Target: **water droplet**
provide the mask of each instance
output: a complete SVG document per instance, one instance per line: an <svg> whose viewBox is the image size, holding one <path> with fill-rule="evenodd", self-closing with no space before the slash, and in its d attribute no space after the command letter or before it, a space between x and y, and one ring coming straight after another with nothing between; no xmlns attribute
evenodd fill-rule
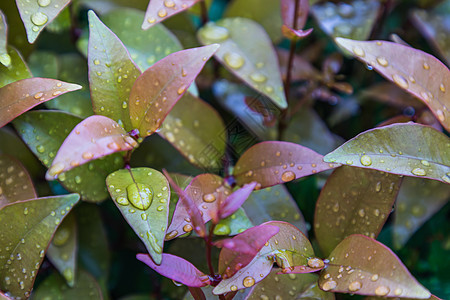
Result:
<svg viewBox="0 0 450 300"><path fill-rule="evenodd" d="M407 89L409 86L408 82L403 76L398 74L394 74L392 77L393 81L399 86L402 88Z"/></svg>
<svg viewBox="0 0 450 300"><path fill-rule="evenodd" d="M147 231L147 237L150 244L150 245L156 253L161 254L162 252L162 248L159 246L155 237L151 232L152 231Z"/></svg>
<svg viewBox="0 0 450 300"><path fill-rule="evenodd" d="M232 52L226 52L223 58L226 64L232 68L234 69L238 69L242 67L243 66L245 62L244 58L240 55L236 53Z"/></svg>
<svg viewBox="0 0 450 300"><path fill-rule="evenodd" d="M244 287L248 287L246 288L253 286L255 283L255 279L253 277L249 276L248 276L244 278L243 283Z"/></svg>
<svg viewBox="0 0 450 300"><path fill-rule="evenodd" d="M254 82L261 83L265 82L267 79L267 77L263 74L259 72L254 72L250 74L250 79L254 81Z"/></svg>
<svg viewBox="0 0 450 300"><path fill-rule="evenodd" d="M206 202L210 203L215 201L216 199L215 195L211 193L209 194L205 194L203 197L203 201Z"/></svg>
<svg viewBox="0 0 450 300"><path fill-rule="evenodd" d="M48 19L47 15L41 12L36 12L31 16L31 20L33 23L34 24L38 26L41 26L47 23Z"/></svg>
<svg viewBox="0 0 450 300"><path fill-rule="evenodd" d="M175 7L175 2L172 0L165 0L164 2L164 6L168 7L166 8L171 8Z"/></svg>
<svg viewBox="0 0 450 300"><path fill-rule="evenodd" d="M190 224L186 224L183 228L183 229L185 232L189 232L193 230L193 228Z"/></svg>
<svg viewBox="0 0 450 300"><path fill-rule="evenodd" d="M219 42L223 41L229 38L230 35L228 29L224 27L218 26L212 23L210 23L203 27L200 31L200 35L204 38L208 40L208 42L212 43Z"/></svg>
<svg viewBox="0 0 450 300"><path fill-rule="evenodd" d="M379 64L384 67L387 67L389 65L388 60L384 57L377 57L377 59L376 59Z"/></svg>
<svg viewBox="0 0 450 300"><path fill-rule="evenodd" d="M111 142L107 144L107 147L112 150L117 151L118 151L122 148L121 147L117 142Z"/></svg>
<svg viewBox="0 0 450 300"><path fill-rule="evenodd" d="M356 46L354 47L353 48L353 53L356 55L360 57L364 57L365 56L365 52L364 51L361 47Z"/></svg>
<svg viewBox="0 0 450 300"><path fill-rule="evenodd" d="M291 181L295 179L295 173L291 171L287 171L283 173L281 178L283 182L287 182Z"/></svg>
<svg viewBox="0 0 450 300"><path fill-rule="evenodd" d="M427 174L425 170L421 168L416 168L412 170L411 173L418 176L425 176Z"/></svg>
<svg viewBox="0 0 450 300"><path fill-rule="evenodd" d="M445 93L446 90L444 85L442 82L439 87L440 91L444 93Z"/></svg>
<svg viewBox="0 0 450 300"><path fill-rule="evenodd" d="M364 166L369 166L373 163L372 162L371 158L367 155L362 155L360 159L361 164Z"/></svg>
<svg viewBox="0 0 450 300"><path fill-rule="evenodd" d="M100 63L101 62L97 59L96 59L93 61L95 65L99 65Z"/></svg>
<svg viewBox="0 0 450 300"><path fill-rule="evenodd" d="M123 109L126 109L127 107L127 102L125 101L123 101L122 106Z"/></svg>
<svg viewBox="0 0 450 300"><path fill-rule="evenodd" d="M446 121L445 120L445 117L443 111L439 109L436 111L436 112L438 119L442 122Z"/></svg>
<svg viewBox="0 0 450 300"><path fill-rule="evenodd" d="M401 288L397 288L394 290L394 294L397 296L401 295L403 291Z"/></svg>
<svg viewBox="0 0 450 300"><path fill-rule="evenodd" d="M336 288L337 284L337 282L333 280L328 280L330 281L326 281L322 286L322 288L324 291L328 291L333 289Z"/></svg>
<svg viewBox="0 0 450 300"><path fill-rule="evenodd" d="M148 209L152 202L153 197L153 193L150 187L144 184L140 183L134 183L129 185L126 189L127 191L128 199L131 203L134 206L139 209L144 210Z"/></svg>
<svg viewBox="0 0 450 300"><path fill-rule="evenodd" d="M423 67L425 70L429 70L430 68L430 67L428 63L424 62L423 65Z"/></svg>
<svg viewBox="0 0 450 300"><path fill-rule="evenodd" d="M35 99L39 99L43 97L44 94L41 92L39 92L35 94L34 97Z"/></svg>
<svg viewBox="0 0 450 300"><path fill-rule="evenodd" d="M377 183L375 188L376 192L380 192L382 187L382 186L381 182L377 182Z"/></svg>
<svg viewBox="0 0 450 300"><path fill-rule="evenodd" d="M446 174L441 177L443 181L450 184L450 173L448 173Z"/></svg>
<svg viewBox="0 0 450 300"><path fill-rule="evenodd" d="M118 197L116 200L117 203L124 206L129 204L129 202L127 198L125 197Z"/></svg>
<svg viewBox="0 0 450 300"><path fill-rule="evenodd" d="M51 166L51 167L48 171L49 175L53 177L61 173L64 169L64 164L61 162L59 162L55 164Z"/></svg>
<svg viewBox="0 0 450 300"><path fill-rule="evenodd" d="M82 181L81 177L77 175L77 177L76 175L74 179L75 183L80 184Z"/></svg>
<svg viewBox="0 0 450 300"><path fill-rule="evenodd" d="M186 90L187 87L184 85L183 85L179 87L177 91L178 96L179 95L183 94Z"/></svg>
<svg viewBox="0 0 450 300"><path fill-rule="evenodd" d="M362 286L362 283L358 281L354 281L350 283L348 287L349 291L354 292L360 290Z"/></svg>
<svg viewBox="0 0 450 300"><path fill-rule="evenodd" d="M348 165L352 165L353 163L353 161L351 160L347 160L346 163Z"/></svg>
<svg viewBox="0 0 450 300"><path fill-rule="evenodd" d="M82 154L82 158L86 160L89 160L93 158L94 157L93 153L89 152L85 152Z"/></svg>
<svg viewBox="0 0 450 300"><path fill-rule="evenodd" d="M360 217L364 217L365 216L365 212L364 209L360 209L358 212L358 214Z"/></svg>
<svg viewBox="0 0 450 300"><path fill-rule="evenodd" d="M44 153L45 151L45 147L42 145L38 145L37 147L36 145L36 150L40 153Z"/></svg>
<svg viewBox="0 0 450 300"><path fill-rule="evenodd" d="M311 268L322 268L324 267L324 263L322 259L318 258L310 258L309 260L308 258L307 265Z"/></svg>
<svg viewBox="0 0 450 300"><path fill-rule="evenodd" d="M161 18L163 18L167 16L167 11L164 9L160 9L157 14L159 14L157 15Z"/></svg>
<svg viewBox="0 0 450 300"><path fill-rule="evenodd" d="M51 0L38 0L38 5L42 7L44 7L48 6L51 2Z"/></svg>
<svg viewBox="0 0 450 300"><path fill-rule="evenodd" d="M337 213L338 212L339 212L340 207L338 202L336 202L332 209L333 211Z"/></svg>
<svg viewBox="0 0 450 300"><path fill-rule="evenodd" d="M376 281L378 280L379 276L378 274L375 274L371 276L371 281L375 282Z"/></svg>
<svg viewBox="0 0 450 300"><path fill-rule="evenodd" d="M375 289L375 294L378 296L384 296L388 294L390 290L388 287L384 286L380 286Z"/></svg>

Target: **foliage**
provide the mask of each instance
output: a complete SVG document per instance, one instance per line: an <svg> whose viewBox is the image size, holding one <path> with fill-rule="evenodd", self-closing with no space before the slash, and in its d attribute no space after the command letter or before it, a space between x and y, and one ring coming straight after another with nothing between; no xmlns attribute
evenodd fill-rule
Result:
<svg viewBox="0 0 450 300"><path fill-rule="evenodd" d="M355 294L371 299L397 298L414 299L450 298L449 281L450 225L448 221L450 190L450 143L449 0L350 0L346 1L280 0L153 0L146 2L131 0L0 0L0 224L0 299L348 299Z"/></svg>

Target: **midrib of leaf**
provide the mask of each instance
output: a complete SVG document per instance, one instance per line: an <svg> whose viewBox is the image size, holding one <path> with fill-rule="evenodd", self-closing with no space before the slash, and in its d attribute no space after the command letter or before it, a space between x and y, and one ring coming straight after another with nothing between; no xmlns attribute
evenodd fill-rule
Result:
<svg viewBox="0 0 450 300"><path fill-rule="evenodd" d="M134 177L132 173L131 169L127 169L127 170L129 173L134 184L136 184L136 188L137 188L139 195L140 200L141 198L141 204L143 204L143 200L141 196L139 188L137 184L137 182ZM150 223L150 218L147 218L147 221L143 223L147 225L146 228L149 230L151 230ZM153 203L148 207L150 208ZM137 217L136 220L139 220Z"/></svg>

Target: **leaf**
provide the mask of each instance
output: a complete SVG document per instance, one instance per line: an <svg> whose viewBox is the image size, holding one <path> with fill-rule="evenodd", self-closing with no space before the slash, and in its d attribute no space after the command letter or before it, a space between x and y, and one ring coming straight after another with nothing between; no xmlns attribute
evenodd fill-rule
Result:
<svg viewBox="0 0 450 300"><path fill-rule="evenodd" d="M287 107L281 76L275 51L267 34L261 26L252 20L243 18L227 18L214 23L211 22L207 24L198 31L198 37L201 43L205 45L216 43L220 44L220 49L215 53L215 58L231 72L242 80L248 85L260 93L270 98L279 108L283 109Z"/></svg>
<svg viewBox="0 0 450 300"><path fill-rule="evenodd" d="M328 255L343 239L352 234L363 234L375 239L381 230L389 215L400 188L401 178L397 175L372 170L342 166L334 171L328 179L320 194L316 206L314 222L315 235L324 255Z"/></svg>
<svg viewBox="0 0 450 300"><path fill-rule="evenodd" d="M306 37L312 33L313 29L314 28L312 28L305 30L300 30L302 29L296 30L292 29L285 25L283 25L281 29L282 29L283 36L291 40L296 41L299 39L305 38Z"/></svg>
<svg viewBox="0 0 450 300"><path fill-rule="evenodd" d="M32 52L27 60L29 68L34 76L32 77L40 77L47 78L58 79L58 75L60 64L57 54L49 51L40 51L39 50ZM71 66L74 67L79 67L77 66Z"/></svg>
<svg viewBox="0 0 450 300"><path fill-rule="evenodd" d="M18 116L38 105L44 102L52 99L62 94L72 91L80 89L81 86L64 82L58 80L42 78L30 78L17 81L0 88L0 99L2 99L0 107L0 128Z"/></svg>
<svg viewBox="0 0 450 300"><path fill-rule="evenodd" d="M359 40L366 40L370 34L377 18L380 4L377 0L369 0L367 1L352 1L349 3L342 2L338 4L335 4L331 2L322 3L311 6L311 12L322 30L331 37L344 37Z"/></svg>
<svg viewBox="0 0 450 300"><path fill-rule="evenodd" d="M236 235L254 226L254 225L247 216L246 212L241 208L228 217L220 220L216 225L213 232L215 236L231 236Z"/></svg>
<svg viewBox="0 0 450 300"><path fill-rule="evenodd" d="M331 169L338 165L323 163L321 155L308 148L292 143L275 141L273 142L262 142L257 144L250 148L240 157L235 166L233 175L235 176L237 185L242 185L254 181L258 182L256 189L263 188L291 181L295 179Z"/></svg>
<svg viewBox="0 0 450 300"><path fill-rule="evenodd" d="M426 299L431 296L430 292L417 282L395 254L388 248L382 244L372 239L362 235L351 235L341 242L332 252L329 257L330 263L327 268L320 273L319 284L320 288L325 291L339 292L373 296L384 296L393 297Z"/></svg>
<svg viewBox="0 0 450 300"><path fill-rule="evenodd" d="M417 177L423 177L450 183L450 158L448 154L450 144L448 137L434 129L426 126L415 124L395 124L369 130L358 135L324 157L324 161L329 162L336 162L354 166L380 170L395 174Z"/></svg>
<svg viewBox="0 0 450 300"><path fill-rule="evenodd" d="M246 184L241 188L236 190L232 193L222 202L218 202L218 218L221 219L227 218L229 216L239 209L252 192L257 184L256 182L251 182L253 183Z"/></svg>
<svg viewBox="0 0 450 300"><path fill-rule="evenodd" d="M218 169L222 163L222 159L225 154L226 138L226 131L224 123L221 117L213 107L189 93L186 93L175 105L167 116L162 125L159 134L172 144L172 145L192 163L204 169Z"/></svg>
<svg viewBox="0 0 450 300"><path fill-rule="evenodd" d="M59 34L63 33L65 31L69 31L72 25L71 14L69 8L69 6L66 6L58 15L46 28L49 32Z"/></svg>
<svg viewBox="0 0 450 300"><path fill-rule="evenodd" d="M63 278L56 273L53 273L41 282L33 293L33 299L37 300L54 299L77 299L94 300L103 299L102 293L98 284L91 274L81 270L76 274L76 284L72 288L68 288Z"/></svg>
<svg viewBox="0 0 450 300"><path fill-rule="evenodd" d="M15 0L20 13L21 18L24 24L27 33L28 41L33 44L40 33L65 7L65 6L69 4L70 0L51 0L53 1L45 0L35 1Z"/></svg>
<svg viewBox="0 0 450 300"><path fill-rule="evenodd" d="M4 294L5 293L0 292L0 299L3 300L11 300L11 298L10 298Z"/></svg>
<svg viewBox="0 0 450 300"><path fill-rule="evenodd" d="M130 96L130 117L133 128L138 129L141 137L145 137L153 133L160 127L166 116L175 104L186 91L189 86L194 80L205 64L208 59L212 56L219 46L215 44L208 46L195 48L179 51L170 55L156 63L148 69L137 79L132 88ZM149 86L154 87L149 90Z"/></svg>
<svg viewBox="0 0 450 300"><path fill-rule="evenodd" d="M148 5L142 25L142 29L146 30L155 24L161 22L170 17L181 12L186 10L191 7L195 4L201 0L151 0Z"/></svg>
<svg viewBox="0 0 450 300"><path fill-rule="evenodd" d="M47 168L50 167L57 152L63 142L72 129L82 120L80 118L63 112L53 111L31 111L16 119L13 123L18 132L31 150ZM106 188L105 181L107 175L123 166L123 159L120 153L116 153L74 168L67 172L59 174L58 179L63 186L70 191L80 193L82 200L93 202L99 202L105 200L109 195Z"/></svg>
<svg viewBox="0 0 450 300"><path fill-rule="evenodd" d="M8 155L0 154L0 209L6 205L13 203L17 201L25 200L38 197L37 196L33 183L27 170L20 162L20 161Z"/></svg>
<svg viewBox="0 0 450 300"><path fill-rule="evenodd" d="M0 65L0 88L5 86L16 81L32 77L31 73L19 52L13 47L8 47L8 54L11 60L10 67L5 67L2 65Z"/></svg>
<svg viewBox="0 0 450 300"><path fill-rule="evenodd" d="M193 265L187 261L177 256L164 253L163 258L161 265L156 265L152 260L149 255L145 254L137 254L136 258L146 264L158 273L175 281L186 285L190 287L199 287L206 286L209 282L209 277L200 271Z"/></svg>
<svg viewBox="0 0 450 300"><path fill-rule="evenodd" d="M309 0L281 0L281 13L283 24L289 28L294 30L298 30L302 29L305 25L307 20L309 9ZM297 18L294 17L295 14ZM297 12L294 11L297 9Z"/></svg>
<svg viewBox="0 0 450 300"><path fill-rule="evenodd" d="M450 94L446 92L446 88L450 88L450 73L447 67L434 57L422 51L409 47L395 43L383 41L377 41L363 42L337 38L336 41L340 46L349 51L360 60L370 65L384 77L415 96L424 102L447 130L450 130L450 117L448 109L450 106ZM415 62L413 65L411 61Z"/></svg>
<svg viewBox="0 0 450 300"><path fill-rule="evenodd" d="M0 217L3 227L9 229L0 233L0 244L5 247L0 258L0 276L3 280L0 283L0 289L15 297L21 297L28 298L30 294L36 275L45 254L47 246L61 221L78 201L80 197L76 194L68 194L70 195L48 197L31 199L10 204L4 207L0 211Z"/></svg>
<svg viewBox="0 0 450 300"><path fill-rule="evenodd" d="M80 122L69 134L59 149L46 175L46 180L55 180L61 173L88 162L117 152L132 150L138 143L126 133L121 126L113 120L103 116L94 115Z"/></svg>
<svg viewBox="0 0 450 300"><path fill-rule="evenodd" d="M76 260L78 247L77 230L77 226L75 216L74 214L70 214L61 224L56 231L50 244L47 251L47 257L50 261L64 278L68 285L73 288L75 284L76 264L77 266Z"/></svg>
<svg viewBox="0 0 450 300"><path fill-rule="evenodd" d="M130 118L130 109L128 103L131 88L141 72L134 63L125 47L116 35L100 21L93 11L88 11L90 30L88 56L89 78L93 108L95 113L111 118L120 124L128 133L132 128Z"/></svg>
<svg viewBox="0 0 450 300"><path fill-rule="evenodd" d="M108 190L115 204L130 225L145 245L152 258L157 265L161 264L162 254L168 219L168 209L170 197L170 193L169 184L163 174L153 169L147 168L132 168L119 170L109 175L106 180Z"/></svg>
<svg viewBox="0 0 450 300"><path fill-rule="evenodd" d="M438 182L424 179L408 178L404 178L397 198L396 207L394 214L393 237L394 247L398 249L402 247L408 240L420 227L446 204L450 197L450 191L449 186Z"/></svg>
<svg viewBox="0 0 450 300"><path fill-rule="evenodd" d="M0 10L0 63L6 67L10 67L11 65L11 58L7 50L7 37L8 27L4 13Z"/></svg>

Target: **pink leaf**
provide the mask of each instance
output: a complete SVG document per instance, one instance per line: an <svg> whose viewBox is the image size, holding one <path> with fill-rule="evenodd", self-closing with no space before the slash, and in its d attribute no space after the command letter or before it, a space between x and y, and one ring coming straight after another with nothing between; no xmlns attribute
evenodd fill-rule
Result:
<svg viewBox="0 0 450 300"><path fill-rule="evenodd" d="M209 284L209 280L208 276L203 273L199 270L193 265L189 262L182 258L169 254L163 253L162 263L160 265L156 265L153 261L148 254L137 254L136 258L146 264L155 271L162 275L175 281L186 285L190 287L201 287L205 286Z"/></svg>
<svg viewBox="0 0 450 300"><path fill-rule="evenodd" d="M294 40L303 38L308 36L313 30L313 28L312 28L305 30L300 30L302 29L295 30L285 25L283 25L282 28L282 32L285 37L291 40Z"/></svg>
<svg viewBox="0 0 450 300"><path fill-rule="evenodd" d="M218 210L219 212L219 219L223 219L231 215L238 209L240 208L245 201L250 195L254 189L257 183L253 181L252 183L246 184L241 188L237 190L227 197L223 203L219 203L220 206Z"/></svg>
<svg viewBox="0 0 450 300"><path fill-rule="evenodd" d="M281 13L284 25L294 30L298 30L303 28L307 20L309 9L309 0L281 0ZM297 5L297 17L295 20L294 18L296 7Z"/></svg>
<svg viewBox="0 0 450 300"><path fill-rule="evenodd" d="M198 2L204 0L150 0L146 12L144 21L142 25L142 29L146 30L155 24L163 21L173 15L177 14L186 10L191 7Z"/></svg>

